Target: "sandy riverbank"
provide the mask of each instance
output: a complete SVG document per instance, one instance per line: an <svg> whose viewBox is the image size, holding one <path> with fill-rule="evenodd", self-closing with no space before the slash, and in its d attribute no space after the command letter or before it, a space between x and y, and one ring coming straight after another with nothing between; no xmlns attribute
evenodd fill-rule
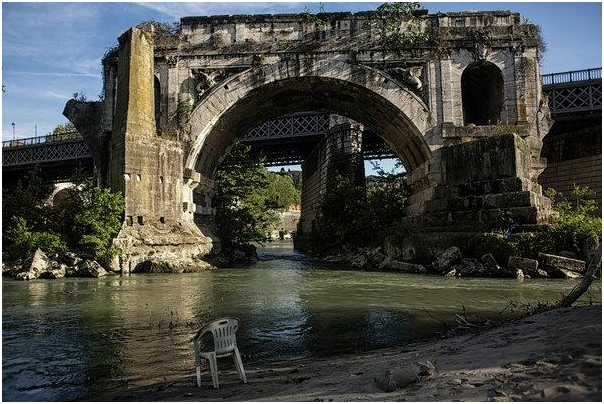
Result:
<svg viewBox="0 0 604 404"><path fill-rule="evenodd" d="M231 361L223 358L219 363L221 389L212 389L210 374L203 374L203 387L197 388L193 361L190 374L183 374L181 378L159 382L141 382L94 398L100 401L598 401L602 400L602 310L600 305L553 310L511 322L505 325L478 333L470 333L456 337L380 350L357 355L347 355L317 360L301 360L246 367L248 383L244 384L238 379ZM434 364L437 371L428 379L419 380L387 394L375 384L374 378L383 376L385 372L428 360Z"/></svg>

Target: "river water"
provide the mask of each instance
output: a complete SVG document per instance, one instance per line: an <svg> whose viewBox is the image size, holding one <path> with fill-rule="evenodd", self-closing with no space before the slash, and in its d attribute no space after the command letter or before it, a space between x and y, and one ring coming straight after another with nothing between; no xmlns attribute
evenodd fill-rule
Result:
<svg viewBox="0 0 604 404"><path fill-rule="evenodd" d="M223 269L193 274L141 274L88 279L37 280L26 282L2 279L2 401L67 401L94 397L105 390L124 386L129 382L187 376L195 383L191 337L207 318L232 316L240 319L240 328L237 334L238 344L246 366L273 361L338 354L402 344L431 336L444 328L441 321L452 322L455 314L464 312L494 318L512 301L533 304L555 301L562 293L567 293L576 282L563 280L459 279L418 275L327 269L293 250L290 242L269 243L259 251L261 261L252 267ZM590 291L588 298L601 302L601 283Z"/></svg>

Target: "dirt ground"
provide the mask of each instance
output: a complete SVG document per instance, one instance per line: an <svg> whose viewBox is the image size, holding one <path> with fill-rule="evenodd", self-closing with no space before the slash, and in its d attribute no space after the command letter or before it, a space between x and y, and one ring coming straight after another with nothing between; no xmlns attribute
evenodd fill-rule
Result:
<svg viewBox="0 0 604 404"><path fill-rule="evenodd" d="M229 359L218 360L220 389L212 388L210 374L202 374L203 387L197 387L194 367L180 378L159 382L139 382L94 398L97 401L377 401L602 401L602 309L599 305L553 310L518 320L478 333L474 332L450 338L373 351L358 355L347 355L315 360L309 359L246 367L247 384L243 384L237 377L234 367ZM383 379L387 372L391 375L417 368L415 363L429 361L436 367L434 372L387 393L374 380Z"/></svg>

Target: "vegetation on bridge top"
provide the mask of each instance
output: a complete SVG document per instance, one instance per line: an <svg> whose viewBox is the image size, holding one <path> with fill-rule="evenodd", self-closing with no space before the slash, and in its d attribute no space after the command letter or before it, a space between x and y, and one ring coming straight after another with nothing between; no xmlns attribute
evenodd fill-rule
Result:
<svg viewBox="0 0 604 404"><path fill-rule="evenodd" d="M170 53L183 43L183 32L196 29L201 25L219 25L241 23L253 25L258 24L272 24L285 24L301 23L305 25L302 38L288 39L284 37L266 44L257 43L253 40L235 41L230 40L218 47L226 46L238 53L251 53L279 51L295 51L296 46L305 51L319 51L318 47L309 45L325 42L328 51L350 47L358 50L365 49L379 49L401 55L402 50L420 48L437 57L442 57L445 49L453 49L460 40L481 41L489 41L494 44L496 40L510 42L523 38L526 45L539 47L540 52L545 52L545 43L542 38L539 26L526 20L520 21L520 15L512 11L464 12L430 14L420 2L388 2L382 4L375 9L361 12L325 12L322 4L316 13L305 6L304 10L296 14L278 14L191 16L181 18L179 22L144 21L135 27L154 34L159 54L165 51ZM472 20L477 21L484 17L483 23L475 26L449 26L427 21L427 19L438 19L448 16L460 20L469 14L483 16ZM349 39L341 38L342 33L337 22L345 20L364 20L363 29L367 29L367 35L352 34ZM512 30L505 26L499 26L496 22L496 18L512 14L511 24L519 26ZM114 59L117 54L117 46L111 46L103 59ZM335 42L330 41L331 34L327 32L338 30L333 39L339 39ZM207 51L216 50L217 44L213 42ZM195 43L194 47L204 46Z"/></svg>

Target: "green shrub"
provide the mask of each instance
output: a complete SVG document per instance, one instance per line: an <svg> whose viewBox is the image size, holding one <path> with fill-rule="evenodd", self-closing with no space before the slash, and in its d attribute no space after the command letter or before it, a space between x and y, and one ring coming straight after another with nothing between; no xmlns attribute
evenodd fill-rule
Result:
<svg viewBox="0 0 604 404"><path fill-rule="evenodd" d="M44 231L32 231L28 226L26 219L19 217L14 217L12 225L7 229L6 236L9 243L9 248L5 250L6 256L10 259L15 259L24 258L28 254L39 248L50 256L63 253L67 250L67 246L61 235L52 232Z"/></svg>
<svg viewBox="0 0 604 404"><path fill-rule="evenodd" d="M70 245L77 246L97 260L107 260L118 254L119 250L111 248L111 241L121 229L122 221L121 217L124 209L124 199L122 195L105 188L96 187L89 181L84 181L70 188L66 199L61 205L57 206L57 216L61 221L62 234L64 234Z"/></svg>
<svg viewBox="0 0 604 404"><path fill-rule="evenodd" d="M593 198L595 192L587 187L575 186L571 197L566 198L560 193L550 188L545 194L553 201L553 207L556 212L553 224L549 227L549 232L552 237L553 241L559 249L572 248L577 254L581 255L582 251L582 244L589 238L601 238L602 228L602 221L601 217L596 217L591 214L597 207L595 200Z"/></svg>

